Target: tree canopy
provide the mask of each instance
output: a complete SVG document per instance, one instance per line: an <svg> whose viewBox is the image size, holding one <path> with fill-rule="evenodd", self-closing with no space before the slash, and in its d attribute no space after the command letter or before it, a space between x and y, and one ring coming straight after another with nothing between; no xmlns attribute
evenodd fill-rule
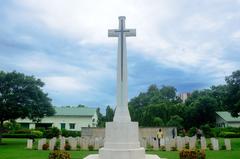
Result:
<svg viewBox="0 0 240 159"><path fill-rule="evenodd" d="M138 121L140 126L175 126L179 128L185 127L183 128L199 127L202 125L206 125L215 126L215 121L216 111L229 111L234 116L239 116L240 108L240 71L235 71L229 76L225 78L226 84L212 86L208 89L198 90L192 92L190 97L183 103L181 99L177 95L177 90L172 86L163 86L159 88L154 84L149 86L146 92L140 92L139 95L133 98L129 102L129 109L132 121ZM110 120L113 116L113 111L107 106L106 115L107 116L101 117L105 122Z"/></svg>
<svg viewBox="0 0 240 159"><path fill-rule="evenodd" d="M4 121L9 120L14 120L18 118L28 118L36 121L39 120L45 116L49 116L54 114L54 108L52 107L51 100L46 93L43 92L42 88L45 84L39 79L37 79L33 76L27 76L21 73L13 72L8 73L1 71L0 74L0 114L1 130Z"/></svg>

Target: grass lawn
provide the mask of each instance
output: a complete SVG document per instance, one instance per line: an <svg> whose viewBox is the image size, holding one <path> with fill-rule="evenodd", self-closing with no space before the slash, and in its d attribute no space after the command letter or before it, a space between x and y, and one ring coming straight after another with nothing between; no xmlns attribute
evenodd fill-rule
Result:
<svg viewBox="0 0 240 159"><path fill-rule="evenodd" d="M26 150L28 149L24 148L26 147L26 139L3 139L3 142L7 144L5 145L0 145L0 159L47 159L50 151ZM207 159L240 159L240 138L236 139L232 139L231 142L233 151L227 151L223 150L219 151L208 151L206 152L207 156ZM147 151L147 153L152 154L156 154L163 158L174 159L178 159L178 152L152 151ZM81 159L88 155L89 154L97 153L97 151L86 151L83 150L79 151L69 151L71 155L72 159ZM220 145L223 145L223 139L220 139Z"/></svg>

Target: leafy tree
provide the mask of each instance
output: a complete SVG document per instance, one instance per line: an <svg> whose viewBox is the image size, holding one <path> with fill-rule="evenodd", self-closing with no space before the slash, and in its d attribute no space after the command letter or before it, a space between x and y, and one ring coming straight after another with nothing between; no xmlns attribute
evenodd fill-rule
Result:
<svg viewBox="0 0 240 159"><path fill-rule="evenodd" d="M175 88L171 86L164 86L159 90L162 97L162 98L167 100L172 101L176 99L176 88Z"/></svg>
<svg viewBox="0 0 240 159"><path fill-rule="evenodd" d="M167 122L167 126L175 126L179 128L183 127L182 126L183 120L184 119L177 115L173 115L175 116L171 116L170 120Z"/></svg>
<svg viewBox="0 0 240 159"><path fill-rule="evenodd" d="M159 117L155 117L153 120L153 126L157 126L156 127L160 126L164 126L164 124L163 120Z"/></svg>
<svg viewBox="0 0 240 159"><path fill-rule="evenodd" d="M207 96L201 96L191 105L195 108L193 112L192 113L192 122L194 122L194 125L198 126L198 127L204 124L214 124L215 122L215 117L216 107L217 103L215 99L211 97Z"/></svg>
<svg viewBox="0 0 240 159"><path fill-rule="evenodd" d="M96 113L97 113L98 121L97 126L100 127L104 127L105 125L105 119L103 115L101 114L100 109L101 108L97 108Z"/></svg>
<svg viewBox="0 0 240 159"><path fill-rule="evenodd" d="M228 93L226 101L227 101L227 105L228 109L234 117L238 117L240 114L240 70L233 72L232 75L229 76L225 78L227 85L227 89Z"/></svg>
<svg viewBox="0 0 240 159"><path fill-rule="evenodd" d="M113 121L114 113L113 109L109 106L107 106L106 111L106 118L105 116L106 122Z"/></svg>
<svg viewBox="0 0 240 159"><path fill-rule="evenodd" d="M21 73L14 72L8 73L1 71L0 74L0 143L1 141L1 133L3 129L3 122L7 120L14 120L18 118L26 118L26 117L35 121L38 121L45 116L49 116L54 114L54 109L51 104L51 100L46 93L43 92L42 88L44 84L41 80L36 78L32 76L27 76Z"/></svg>
<svg viewBox="0 0 240 159"><path fill-rule="evenodd" d="M76 107L84 108L86 106L84 105L80 104Z"/></svg>

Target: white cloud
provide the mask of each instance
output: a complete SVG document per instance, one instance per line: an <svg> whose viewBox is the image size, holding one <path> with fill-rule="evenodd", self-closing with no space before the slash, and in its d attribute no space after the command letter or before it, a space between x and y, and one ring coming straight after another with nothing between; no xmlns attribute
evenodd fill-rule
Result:
<svg viewBox="0 0 240 159"><path fill-rule="evenodd" d="M43 0L39 1L24 0L15 2L22 9L14 10L9 10L8 14L15 23L34 24L43 26L51 33L67 37L76 41L80 47L92 46L103 47L116 45L116 40L107 37L107 29L117 28L118 24L118 15L124 15L127 17L126 22L127 28L137 28L137 38L128 38L128 44L136 53L145 58L166 66L179 69L191 73L198 73L207 76L212 76L217 79L228 74L232 71L239 68L239 64L224 58L226 52L226 48L231 47L231 39L238 40L240 36L239 30L240 11L235 9L240 7L240 4L235 1L224 0L204 1L200 0L196 1L160 0L93 0ZM19 67L30 71L47 72L53 72L59 74L46 77L46 82L50 83L49 88L57 88L61 89L61 83L56 85L53 81L58 78L63 84L65 80L74 85L62 86L70 91L75 89L82 90L98 87L94 80L96 79L104 81L105 77L115 78L115 71L112 67L114 57L101 54L97 54L93 53L80 60L89 62L89 66L83 68L79 65L74 65L67 62L62 63L56 59L51 59L47 56L39 54L34 54L26 59L20 59ZM29 44L33 39L27 36L21 38ZM73 53L70 53L72 57L77 56ZM79 81L79 86L73 87Z"/></svg>
<svg viewBox="0 0 240 159"><path fill-rule="evenodd" d="M233 33L232 36L234 39L240 39L240 31L237 31Z"/></svg>
<svg viewBox="0 0 240 159"><path fill-rule="evenodd" d="M64 76L52 76L43 78L43 80L46 84L46 89L47 89L52 92L62 92L64 94L70 92L70 93L79 92L83 92L91 90L91 89L90 85L87 85L82 82L81 79L77 79L72 77Z"/></svg>

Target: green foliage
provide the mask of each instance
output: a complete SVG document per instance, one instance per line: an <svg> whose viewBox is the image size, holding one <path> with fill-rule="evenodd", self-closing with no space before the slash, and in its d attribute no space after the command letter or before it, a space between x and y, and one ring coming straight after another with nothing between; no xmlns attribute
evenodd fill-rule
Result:
<svg viewBox="0 0 240 159"><path fill-rule="evenodd" d="M181 128L182 126L183 120L184 119L177 115L173 115L175 116L171 116L169 121L167 122L167 126L176 126L177 128Z"/></svg>
<svg viewBox="0 0 240 159"><path fill-rule="evenodd" d="M74 137L81 137L81 131L69 131L65 129L62 129L61 131L61 135L65 137L71 137L69 136Z"/></svg>
<svg viewBox="0 0 240 159"><path fill-rule="evenodd" d="M54 128L51 128L45 131L44 134L45 137L48 138L58 137L60 134L60 130L56 127L52 127Z"/></svg>
<svg viewBox="0 0 240 159"><path fill-rule="evenodd" d="M27 76L21 73L13 72L8 73L1 71L0 74L0 115L0 144L1 142L1 134L3 131L3 121L10 120L14 120L18 118L23 118L27 117L34 120L39 120L45 116L54 115L54 109L51 104L51 100L46 93L43 92L42 88L44 84L41 80L36 78L32 76Z"/></svg>
<svg viewBox="0 0 240 159"><path fill-rule="evenodd" d="M240 70L233 72L232 75L229 76L225 78L227 85L227 97L226 101L228 109L234 117L238 117L240 114Z"/></svg>
<svg viewBox="0 0 240 159"><path fill-rule="evenodd" d="M158 117L155 117L153 120L153 126L159 127L160 126L164 126L164 123L162 119Z"/></svg>
<svg viewBox="0 0 240 159"><path fill-rule="evenodd" d="M190 128L188 132L188 136L192 137L193 136L196 134L196 129L198 128L195 127L191 127L193 128Z"/></svg>
<svg viewBox="0 0 240 159"><path fill-rule="evenodd" d="M105 117L101 114L100 109L101 108L97 108L96 113L97 113L98 121L97 126L100 127L105 127Z"/></svg>
<svg viewBox="0 0 240 159"><path fill-rule="evenodd" d="M31 130L29 129L22 129L18 130L12 131L10 132L12 133L15 134L13 133L18 134L31 134Z"/></svg>
<svg viewBox="0 0 240 159"><path fill-rule="evenodd" d="M94 150L94 146L93 145L89 145L88 148L89 151L93 151Z"/></svg>
<svg viewBox="0 0 240 159"><path fill-rule="evenodd" d="M106 118L105 116L106 122L113 121L114 113L113 109L109 106L107 106L106 111Z"/></svg>
<svg viewBox="0 0 240 159"><path fill-rule="evenodd" d="M209 125L207 124L203 125L199 128L203 131L204 136L208 138L213 137L214 137L214 134L211 129Z"/></svg>
<svg viewBox="0 0 240 159"><path fill-rule="evenodd" d="M71 150L71 146L67 141L64 148L66 149L64 150Z"/></svg>
<svg viewBox="0 0 240 159"><path fill-rule="evenodd" d="M43 132L36 130L31 130L31 134L37 137L38 138L42 138L43 136Z"/></svg>
<svg viewBox="0 0 240 159"><path fill-rule="evenodd" d="M60 142L61 141L57 140L55 146L54 145L54 150L59 150L60 148Z"/></svg>
<svg viewBox="0 0 240 159"><path fill-rule="evenodd" d="M20 124L15 122L16 121L12 121L10 122L6 122L3 124L3 128L8 131L13 131L18 130L22 127L21 126Z"/></svg>
<svg viewBox="0 0 240 159"><path fill-rule="evenodd" d="M54 151L49 153L49 155L48 159L71 159L71 157L69 153L65 151L55 150Z"/></svg>
<svg viewBox="0 0 240 159"><path fill-rule="evenodd" d="M208 146L209 150L213 150L213 146L212 143L208 143L207 148Z"/></svg>
<svg viewBox="0 0 240 159"><path fill-rule="evenodd" d="M228 138L240 138L240 132L236 133L237 132L221 132L219 135L219 137Z"/></svg>
<svg viewBox="0 0 240 159"><path fill-rule="evenodd" d="M37 136L32 134L13 134L3 133L2 136L4 138L37 138Z"/></svg>

